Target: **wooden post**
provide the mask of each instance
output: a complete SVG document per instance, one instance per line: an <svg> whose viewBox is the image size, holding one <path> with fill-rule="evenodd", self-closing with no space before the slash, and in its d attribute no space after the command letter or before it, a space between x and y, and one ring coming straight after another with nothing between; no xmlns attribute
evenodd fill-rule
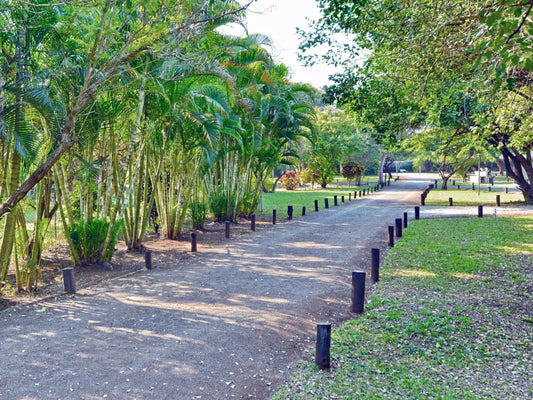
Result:
<svg viewBox="0 0 533 400"><path fill-rule="evenodd" d="M343 194L341 197L341 203L344 203L345 201L345 197Z"/></svg>
<svg viewBox="0 0 533 400"><path fill-rule="evenodd" d="M351 302L351 311L355 313L363 313L364 311L365 284L366 273L362 271L352 271L352 279Z"/></svg>
<svg viewBox="0 0 533 400"><path fill-rule="evenodd" d="M331 335L331 323L318 323L317 326L317 334L316 349L315 362L318 367L322 369L330 369L330 357Z"/></svg>
<svg viewBox="0 0 533 400"><path fill-rule="evenodd" d="M501 200L500 195L497 195L496 198L496 203L497 207L500 207L501 205Z"/></svg>
<svg viewBox="0 0 533 400"><path fill-rule="evenodd" d="M396 236L396 237L401 238L402 236L402 220L401 218L397 218L396 220L395 218Z"/></svg>
<svg viewBox="0 0 533 400"><path fill-rule="evenodd" d="M449 199L449 206L453 206L453 199L451 196Z"/></svg>
<svg viewBox="0 0 533 400"><path fill-rule="evenodd" d="M288 216L288 220L292 220L293 216L293 206L291 205L289 205L287 211Z"/></svg>
<svg viewBox="0 0 533 400"><path fill-rule="evenodd" d="M315 212L318 212L319 211L318 200L314 200Z"/></svg>
<svg viewBox="0 0 533 400"><path fill-rule="evenodd" d="M74 277L74 272L73 268L63 268L62 271L63 284L65 292L69 294L75 294L76 292Z"/></svg>
<svg viewBox="0 0 533 400"><path fill-rule="evenodd" d="M479 218L483 218L483 205L479 205L478 208L478 216Z"/></svg>
<svg viewBox="0 0 533 400"><path fill-rule="evenodd" d="M420 218L420 208L419 206L415 206L414 211L415 209L415 220L419 220Z"/></svg>
<svg viewBox="0 0 533 400"><path fill-rule="evenodd" d="M146 251L145 254L145 265L146 269L151 270L152 268L152 262L151 251Z"/></svg>
<svg viewBox="0 0 533 400"><path fill-rule="evenodd" d="M404 212L403 217L403 227L406 228L407 228L408 224L408 213L406 212Z"/></svg>
<svg viewBox="0 0 533 400"><path fill-rule="evenodd" d="M379 248L372 248L371 251L371 278L373 282L378 282L379 280L379 271L380 253Z"/></svg>
<svg viewBox="0 0 533 400"><path fill-rule="evenodd" d="M338 196L336 195L334 195L334 206L337 206L338 204Z"/></svg>
<svg viewBox="0 0 533 400"><path fill-rule="evenodd" d="M194 232L192 232L191 235L191 252L197 252L197 234Z"/></svg>
<svg viewBox="0 0 533 400"><path fill-rule="evenodd" d="M351 191L349 194L349 201L351 201Z"/></svg>
<svg viewBox="0 0 533 400"><path fill-rule="evenodd" d="M388 243L390 247L393 247L394 245L394 226L388 226Z"/></svg>
<svg viewBox="0 0 533 400"><path fill-rule="evenodd" d="M305 216L306 214L306 206L303 206L302 209L302 214L300 215Z"/></svg>
<svg viewBox="0 0 533 400"><path fill-rule="evenodd" d="M225 238L230 238L230 221L225 221Z"/></svg>
<svg viewBox="0 0 533 400"><path fill-rule="evenodd" d="M256 216L257 215L253 214L251 216L251 229L252 231L256 231Z"/></svg>
<svg viewBox="0 0 533 400"><path fill-rule="evenodd" d="M327 210L329 207L329 202L327 198L324 199L325 207Z"/></svg>
<svg viewBox="0 0 533 400"><path fill-rule="evenodd" d="M275 209L273 209L272 218L272 224L275 225L276 223L276 218L277 210Z"/></svg>

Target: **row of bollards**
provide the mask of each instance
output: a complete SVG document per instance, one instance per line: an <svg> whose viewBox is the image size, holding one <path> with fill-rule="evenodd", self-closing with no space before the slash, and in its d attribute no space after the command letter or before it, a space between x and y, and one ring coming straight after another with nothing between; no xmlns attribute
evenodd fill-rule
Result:
<svg viewBox="0 0 533 400"><path fill-rule="evenodd" d="M331 327L331 323L319 323L317 326L317 333L315 363L321 369L330 369ZM352 271L351 300L350 307L350 311L354 313L360 314L364 312L366 272L362 271ZM395 227L397 237L402 237L402 228L407 228L408 224L408 213L404 211L403 218L395 219L395 226L388 226L388 243L391 248L394 244L394 239ZM371 248L371 265L370 278L373 283L379 282L380 248ZM415 206L415 219L420 219L420 206Z"/></svg>

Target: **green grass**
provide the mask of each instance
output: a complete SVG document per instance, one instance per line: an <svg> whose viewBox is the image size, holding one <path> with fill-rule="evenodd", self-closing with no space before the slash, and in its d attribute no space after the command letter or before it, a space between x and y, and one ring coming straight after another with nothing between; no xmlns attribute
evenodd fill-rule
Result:
<svg viewBox="0 0 533 400"><path fill-rule="evenodd" d="M502 205L507 204L520 203L524 202L524 198L521 192L515 190L511 191L507 194L500 187L488 193L488 186L482 186L478 196L477 185L475 190L471 190L471 186L460 190L454 189L443 190L439 189L432 189L429 193L426 199L426 205L433 206L449 206L449 198L453 198L453 206L459 206L492 205L496 205L496 196L499 195Z"/></svg>
<svg viewBox="0 0 533 400"><path fill-rule="evenodd" d="M320 372L312 363L300 365L292 380L277 391L272 399L521 399L533 397L533 293L532 277L533 271L533 218L501 218L496 221L491 219L450 219L413 221L405 231L404 236L390 252L381 271L381 281L375 287L364 315L332 330L332 371Z"/></svg>
<svg viewBox="0 0 533 400"><path fill-rule="evenodd" d="M338 204L342 204L341 196L345 196L345 203L349 203L350 193L352 201L354 200L354 191L361 192L364 188L367 193L370 186L351 187L341 186L339 188L331 187L324 189L303 189L291 191L277 191L274 193L269 193L263 194L263 214L267 216L271 216L273 208L277 210L277 217L283 219L287 219L287 209L288 205L292 205L294 210L293 217L301 216L302 212L302 207L306 206L306 213L314 212L314 199L318 200L319 210L325 209L325 203L324 199L328 199L330 208L334 206L334 196L338 195ZM360 193L357 193L357 198L360 199Z"/></svg>

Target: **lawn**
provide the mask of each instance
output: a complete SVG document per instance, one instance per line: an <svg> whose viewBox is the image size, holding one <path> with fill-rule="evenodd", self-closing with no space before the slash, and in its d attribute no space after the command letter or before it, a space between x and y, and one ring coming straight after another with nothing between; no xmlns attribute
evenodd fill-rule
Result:
<svg viewBox="0 0 533 400"><path fill-rule="evenodd" d="M520 204L524 202L524 198L521 192L515 189L514 189L505 194L505 189L500 188L494 189L490 192L488 190L488 186L482 186L479 194L477 188L473 190L465 188L460 190L454 189L443 190L439 189L432 189L426 199L426 205L431 206L449 206L449 198L453 198L453 206L496 205L496 196L500 196L501 205L507 205Z"/></svg>
<svg viewBox="0 0 533 400"><path fill-rule="evenodd" d="M404 236L389 253L382 268L380 282L376 285L363 315L332 329L332 369L327 372L319 371L311 362L300 365L290 382L278 390L272 399L520 399L533 398L533 218L501 218L496 221L492 219L450 219L413 221L405 231Z"/></svg>

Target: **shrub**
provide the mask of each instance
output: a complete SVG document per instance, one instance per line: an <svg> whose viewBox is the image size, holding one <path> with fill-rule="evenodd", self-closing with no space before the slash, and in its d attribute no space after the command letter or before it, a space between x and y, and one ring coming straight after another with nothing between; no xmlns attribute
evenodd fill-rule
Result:
<svg viewBox="0 0 533 400"><path fill-rule="evenodd" d="M118 237L122 230L123 220L119 220L115 223L108 249L103 248L110 222L104 219L92 219L86 223L81 219L68 231L74 247L80 256L80 263L85 264L100 263L110 260Z"/></svg>
<svg viewBox="0 0 533 400"><path fill-rule="evenodd" d="M232 195L228 202L228 195L221 189L219 191L213 192L209 194L209 207L216 218L218 222L234 219L233 210L227 208L229 207L231 208L235 203L235 199Z"/></svg>
<svg viewBox="0 0 533 400"><path fill-rule="evenodd" d="M354 161L349 161L351 162L344 163L342 167L342 174L345 179L349 182L355 179L357 185L360 185L362 177L365 171L365 167L361 163Z"/></svg>
<svg viewBox="0 0 533 400"><path fill-rule="evenodd" d="M189 205L189 211L192 225L193 229L199 229L203 227L207 218L207 204L203 202L194 202Z"/></svg>
<svg viewBox="0 0 533 400"><path fill-rule="evenodd" d="M286 171L282 177L281 176L280 182L283 188L287 190L293 190L300 186L300 173L295 171Z"/></svg>

